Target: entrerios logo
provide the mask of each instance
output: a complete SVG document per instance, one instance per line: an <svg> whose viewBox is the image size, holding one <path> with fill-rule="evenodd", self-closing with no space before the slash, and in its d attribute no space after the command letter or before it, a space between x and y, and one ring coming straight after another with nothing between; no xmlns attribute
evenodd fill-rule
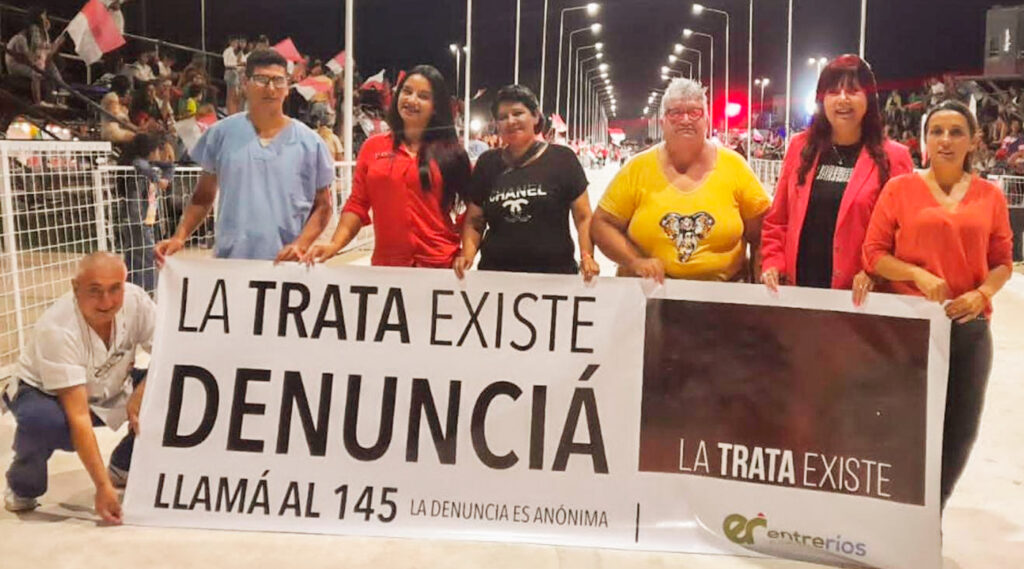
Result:
<svg viewBox="0 0 1024 569"><path fill-rule="evenodd" d="M767 528L767 519L763 513L759 513L757 517L749 520L740 514L733 514L725 518L723 525L723 531L728 539L734 543L742 545L754 545L754 530L759 527Z"/></svg>
<svg viewBox="0 0 1024 569"><path fill-rule="evenodd" d="M760 543L764 545L773 544L791 544L834 553L863 557L867 555L867 548L866 544L843 539L841 535L829 538L792 531L778 531L768 527L768 519L763 513L759 513L755 518L749 519L739 514L731 514L724 519L722 528L726 537L734 543L746 546L755 545L755 529L764 528L763 536ZM768 538L766 543L763 538Z"/></svg>

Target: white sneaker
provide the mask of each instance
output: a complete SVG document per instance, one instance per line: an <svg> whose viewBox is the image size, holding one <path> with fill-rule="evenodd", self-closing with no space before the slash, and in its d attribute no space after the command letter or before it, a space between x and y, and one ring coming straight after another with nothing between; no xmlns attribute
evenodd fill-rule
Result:
<svg viewBox="0 0 1024 569"><path fill-rule="evenodd" d="M23 512L32 510L38 507L39 505L38 501L34 498L27 498L19 496L12 491L9 487L5 493L5 509L11 512Z"/></svg>
<svg viewBox="0 0 1024 569"><path fill-rule="evenodd" d="M129 472L110 464L108 467L108 475L114 488L121 489L125 488L127 483Z"/></svg>

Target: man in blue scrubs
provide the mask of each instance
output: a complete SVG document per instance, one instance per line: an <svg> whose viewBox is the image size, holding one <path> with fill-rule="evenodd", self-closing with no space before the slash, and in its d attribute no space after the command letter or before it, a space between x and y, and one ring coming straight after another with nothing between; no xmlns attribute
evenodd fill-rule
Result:
<svg viewBox="0 0 1024 569"><path fill-rule="evenodd" d="M317 134L299 121L284 115L283 103L289 92L285 58L273 50L256 50L247 59L245 87L250 110L219 121L205 133L191 153L203 170L192 198L174 235L156 245L155 254L158 264L184 247L186 240L207 217L214 205L219 187L221 194L217 210L215 230L216 239L215 256L219 258L262 259L281 261L298 260L324 229L332 214L330 190L334 180L333 160L325 144Z"/></svg>

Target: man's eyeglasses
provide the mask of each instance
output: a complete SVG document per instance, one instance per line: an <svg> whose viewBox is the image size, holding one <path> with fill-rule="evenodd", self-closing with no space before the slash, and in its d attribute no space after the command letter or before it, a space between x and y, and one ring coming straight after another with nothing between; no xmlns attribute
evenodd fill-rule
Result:
<svg viewBox="0 0 1024 569"><path fill-rule="evenodd" d="M666 110L664 115L674 122L679 122L686 118L692 121L697 121L703 118L705 114L703 107L694 107L696 108L685 109L675 108Z"/></svg>
<svg viewBox="0 0 1024 569"><path fill-rule="evenodd" d="M255 85L262 87L266 87L271 85L275 88L282 89L288 87L289 81L286 76L271 76L259 74L255 74L249 78Z"/></svg>

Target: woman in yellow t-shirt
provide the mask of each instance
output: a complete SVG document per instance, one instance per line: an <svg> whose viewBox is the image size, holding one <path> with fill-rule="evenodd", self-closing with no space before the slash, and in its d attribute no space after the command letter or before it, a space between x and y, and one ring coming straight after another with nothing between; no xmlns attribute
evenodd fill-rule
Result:
<svg viewBox="0 0 1024 569"><path fill-rule="evenodd" d="M616 176L602 197L592 223L592 235L597 246L612 260L619 264L619 275L644 277L662 281L666 277L696 280L735 281L760 272L758 267L746 268L747 245L757 252L763 218L771 204L770 199L744 159L734 151L716 145L705 136L709 120L704 89L697 81L677 78L668 86L662 102L664 141L631 159Z"/></svg>

